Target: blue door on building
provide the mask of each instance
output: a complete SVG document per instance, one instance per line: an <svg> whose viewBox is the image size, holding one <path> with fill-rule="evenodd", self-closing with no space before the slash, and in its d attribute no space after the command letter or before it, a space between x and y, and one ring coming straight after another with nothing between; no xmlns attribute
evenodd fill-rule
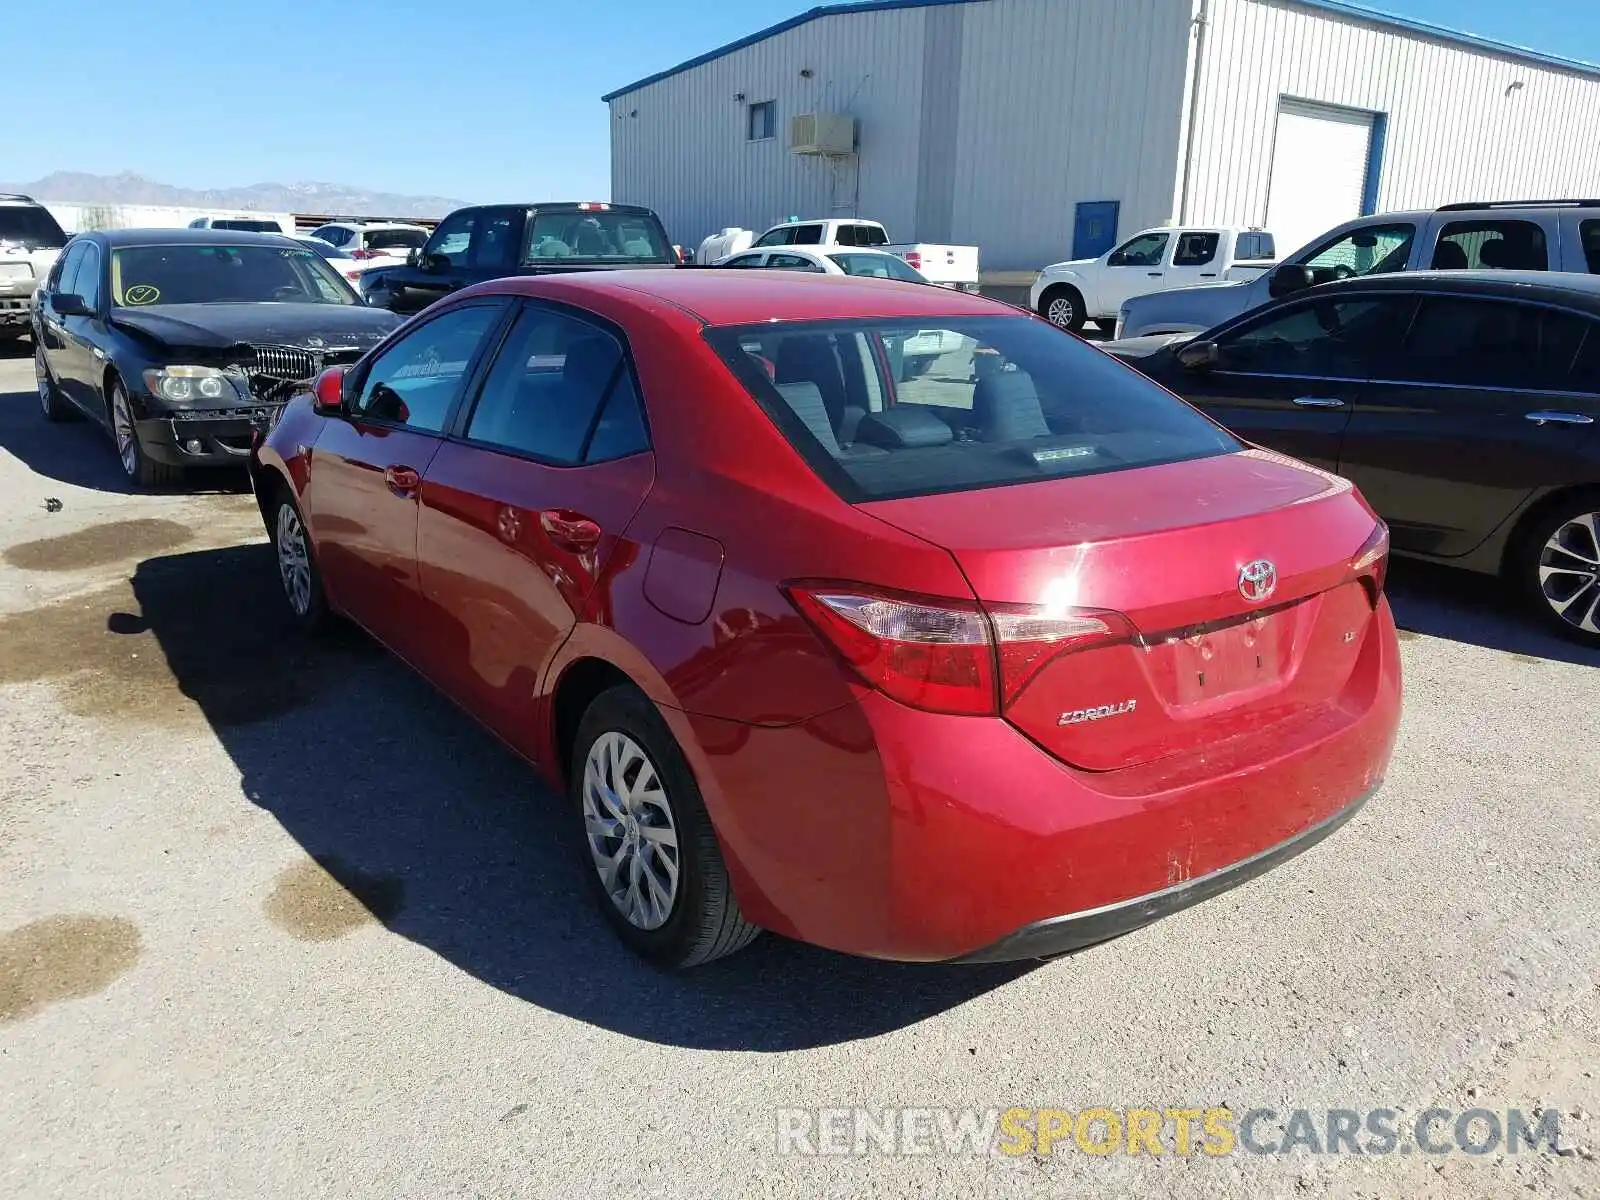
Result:
<svg viewBox="0 0 1600 1200"><path fill-rule="evenodd" d="M1076 204L1072 259L1094 259L1109 251L1116 243L1120 201L1101 201L1097 202L1081 202Z"/></svg>

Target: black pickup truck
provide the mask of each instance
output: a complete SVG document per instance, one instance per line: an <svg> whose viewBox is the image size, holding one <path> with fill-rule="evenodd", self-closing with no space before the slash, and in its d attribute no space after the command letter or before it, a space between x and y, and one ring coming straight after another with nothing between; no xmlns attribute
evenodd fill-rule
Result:
<svg viewBox="0 0 1600 1200"><path fill-rule="evenodd" d="M403 314L415 313L445 295L472 284L508 276L595 270L677 267L680 261L655 212L643 207L592 202L549 203L475 206L456 210L443 219L422 247L409 253L406 265L374 270L361 283L367 303Z"/></svg>

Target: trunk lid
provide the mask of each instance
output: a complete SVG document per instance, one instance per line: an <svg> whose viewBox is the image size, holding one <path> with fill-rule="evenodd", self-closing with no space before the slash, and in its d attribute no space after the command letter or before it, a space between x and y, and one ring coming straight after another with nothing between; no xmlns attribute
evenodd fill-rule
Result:
<svg viewBox="0 0 1600 1200"><path fill-rule="evenodd" d="M1335 701L1350 679L1374 616L1373 594L1349 568L1376 527L1376 518L1347 481L1267 451L1255 449L1180 463L985 490L866 503L863 511L951 551L983 605L995 613L1015 605L1058 616L1066 609L1109 610L1125 618L1115 639L1040 657L1026 672L1001 684L1002 715L1043 748L1069 764L1093 771L1134 766L1266 727L1306 708ZM1263 595L1243 574L1248 564L1270 562L1275 585Z"/></svg>

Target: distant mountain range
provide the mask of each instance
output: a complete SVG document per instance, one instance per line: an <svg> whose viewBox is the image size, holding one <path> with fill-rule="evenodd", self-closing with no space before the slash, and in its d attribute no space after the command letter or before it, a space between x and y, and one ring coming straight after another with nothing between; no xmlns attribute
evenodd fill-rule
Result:
<svg viewBox="0 0 1600 1200"><path fill-rule="evenodd" d="M309 182L285 184L267 182L236 188L192 189L161 183L130 172L107 176L61 171L32 182L0 183L0 192L22 192L44 201L92 204L118 204L256 210L267 212L295 212L440 217L468 202L445 197L407 195L374 191L332 183Z"/></svg>

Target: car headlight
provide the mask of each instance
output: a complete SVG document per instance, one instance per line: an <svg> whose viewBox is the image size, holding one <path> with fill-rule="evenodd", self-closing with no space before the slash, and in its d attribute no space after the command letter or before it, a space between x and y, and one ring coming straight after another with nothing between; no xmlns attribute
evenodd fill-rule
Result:
<svg viewBox="0 0 1600 1200"><path fill-rule="evenodd" d="M238 400L241 394L233 378L222 370L211 367L187 365L173 365L144 371L143 377L150 394L178 403L199 400Z"/></svg>

